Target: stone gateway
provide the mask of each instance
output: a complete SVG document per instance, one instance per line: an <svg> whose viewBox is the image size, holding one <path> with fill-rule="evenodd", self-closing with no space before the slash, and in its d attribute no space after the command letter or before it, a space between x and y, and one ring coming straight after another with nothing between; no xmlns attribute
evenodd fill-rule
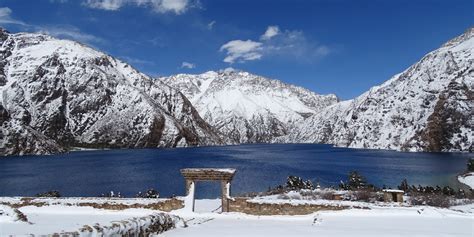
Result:
<svg viewBox="0 0 474 237"><path fill-rule="evenodd" d="M230 183L232 180L236 171L235 169L231 169L227 168L226 169L208 168L187 168L179 170L185 179L186 185L186 193L187 197L192 199L192 211L194 211L195 195L195 182L200 181L221 181L222 201L222 212L229 212L229 200L233 198L230 197Z"/></svg>

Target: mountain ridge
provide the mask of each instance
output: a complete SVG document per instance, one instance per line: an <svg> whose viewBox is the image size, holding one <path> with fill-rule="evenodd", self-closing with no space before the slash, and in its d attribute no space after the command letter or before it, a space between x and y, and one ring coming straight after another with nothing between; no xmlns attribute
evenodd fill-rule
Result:
<svg viewBox="0 0 474 237"><path fill-rule="evenodd" d="M220 135L202 119L192 105L182 93L152 79L119 60L73 41L56 39L52 37L40 34L23 33L11 34L2 29L0 35L1 51L0 83L2 96L0 109L2 129L0 139L0 150L4 154L47 154L63 152L74 146L89 147L131 148L138 147L169 147L225 144Z"/></svg>
<svg viewBox="0 0 474 237"><path fill-rule="evenodd" d="M289 130L293 129L295 124L316 113L323 108L337 102L338 98L334 95L320 95L306 89L277 80L267 78L242 71L234 70L222 70L217 72L211 71L196 75L188 74L180 74L168 77L158 78L164 82L183 92L195 106L203 118L209 123L214 126L225 135L230 137L233 142L240 143L270 142L278 137L288 134Z"/></svg>
<svg viewBox="0 0 474 237"><path fill-rule="evenodd" d="M382 149L390 149L402 151L467 151L472 152L474 135L473 107L474 101L473 91L474 81L474 28L470 28L463 34L450 40L439 48L427 54L419 61L379 86L375 86L356 98L328 107L318 115L314 115L306 121L283 141L315 142L329 143L344 147Z"/></svg>
<svg viewBox="0 0 474 237"><path fill-rule="evenodd" d="M470 28L463 34L448 41L439 48L430 52L410 67L381 84L373 87L355 99L340 101L335 94L320 95L301 87L239 70L210 71L200 74L180 74L153 79L120 60L74 41L62 40L42 34L22 33L11 34L0 28L0 91L2 96L0 102L0 155L49 154L69 151L72 147L107 148L121 148L199 146L250 143L325 143L343 147L438 152L460 151L473 152L474 104L474 28Z"/></svg>

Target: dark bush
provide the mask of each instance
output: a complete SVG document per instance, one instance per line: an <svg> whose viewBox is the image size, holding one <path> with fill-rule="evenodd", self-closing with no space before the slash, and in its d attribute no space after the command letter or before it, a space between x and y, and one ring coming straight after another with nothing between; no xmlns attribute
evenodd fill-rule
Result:
<svg viewBox="0 0 474 237"><path fill-rule="evenodd" d="M52 197L57 198L61 197L60 193L59 192L55 190L51 190L51 191L36 194L36 197Z"/></svg>
<svg viewBox="0 0 474 237"><path fill-rule="evenodd" d="M365 178L356 171L352 171L349 175L349 180L348 184L351 189L360 189L366 187L367 183Z"/></svg>
<svg viewBox="0 0 474 237"><path fill-rule="evenodd" d="M351 171L348 176L348 180L346 184L345 182L341 181L339 186L341 189L348 190L355 190L364 189L368 187L369 187L374 190L376 190L376 188L375 186L370 184L368 186L366 179L356 171Z"/></svg>
<svg viewBox="0 0 474 237"><path fill-rule="evenodd" d="M467 166L467 170L471 172L474 172L474 158L472 158L468 161Z"/></svg>
<svg viewBox="0 0 474 237"><path fill-rule="evenodd" d="M151 188L146 191L142 193L143 192L139 192L139 193L135 195L135 197L140 198L159 198L159 192L154 189Z"/></svg>
<svg viewBox="0 0 474 237"><path fill-rule="evenodd" d="M442 189L440 186L431 187L433 186L420 186L422 185L414 186L415 185L409 186L407 181L408 180L404 179L401 184L398 188L404 191L409 194L414 194L414 195L418 193L421 194L440 194L448 196L453 196L457 198L471 198L471 192L466 193L464 190L460 189L456 190L448 186L444 186Z"/></svg>
<svg viewBox="0 0 474 237"><path fill-rule="evenodd" d="M288 189L293 190L310 189L314 189L314 185L313 184L310 180L304 181L303 182L302 178L295 176L288 176L286 186Z"/></svg>

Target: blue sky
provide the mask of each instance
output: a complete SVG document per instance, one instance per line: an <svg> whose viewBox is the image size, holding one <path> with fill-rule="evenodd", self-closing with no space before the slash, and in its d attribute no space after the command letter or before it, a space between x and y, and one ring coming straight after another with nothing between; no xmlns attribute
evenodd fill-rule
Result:
<svg viewBox="0 0 474 237"><path fill-rule="evenodd" d="M302 86L322 94L333 93L344 99L353 98L373 86L381 83L416 62L425 54L474 25L474 0L402 0L398 1L384 0L220 0L6 0L0 0L0 24L12 32L26 31L35 32L45 32L61 38L70 38L87 44L128 62L141 71L154 76L181 73L198 73L232 67Z"/></svg>

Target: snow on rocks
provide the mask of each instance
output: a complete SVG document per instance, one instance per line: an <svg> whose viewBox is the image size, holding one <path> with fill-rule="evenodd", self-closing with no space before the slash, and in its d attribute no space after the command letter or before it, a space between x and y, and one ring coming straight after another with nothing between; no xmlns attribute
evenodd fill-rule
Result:
<svg viewBox="0 0 474 237"><path fill-rule="evenodd" d="M461 175L458 176L458 180L462 183L466 184L467 185L472 189L474 189L474 172L468 172L468 173Z"/></svg>
<svg viewBox="0 0 474 237"><path fill-rule="evenodd" d="M18 215L18 211L11 207L6 205L0 205L0 223L8 223L15 222L20 220L20 218ZM0 233L1 235L1 231Z"/></svg>
<svg viewBox="0 0 474 237"><path fill-rule="evenodd" d="M82 236L120 236L125 234L136 235L147 233L159 233L183 224L181 219L175 216L146 209L105 210L88 207L83 207L59 205L53 206L44 206L40 207L34 206L26 206L19 209L28 216L30 223L22 222L11 222L0 220L0 236L7 236L12 235L16 236L33 235L49 235L56 234Z"/></svg>
<svg viewBox="0 0 474 237"><path fill-rule="evenodd" d="M224 134L230 138L230 142L238 143L261 142L270 142L275 138L287 134L289 130L293 129L295 124L307 117L318 112L323 108L336 103L339 99L334 95L319 95L306 89L246 72L234 70L225 70L217 72L212 71L197 75L183 74L158 79L183 92L190 100L197 109L202 117L209 123L217 128Z"/></svg>
<svg viewBox="0 0 474 237"><path fill-rule="evenodd" d="M171 229L175 227L177 223L184 224L181 218L163 213L157 213L142 217L137 217L125 220L119 221L113 221L108 225L103 226L99 224L96 224L92 226L86 225L81 228L75 232L82 236L126 236L130 235L135 236L142 236L155 235ZM62 236L69 233L61 233L58 235Z"/></svg>
<svg viewBox="0 0 474 237"><path fill-rule="evenodd" d="M159 79L181 91L189 98L204 119L236 143L266 142L291 143L325 143L345 147L379 149L390 149L404 151L471 151L474 140L472 119L474 79L472 73L474 54L474 28L470 28L467 32L428 54L408 69L352 100L339 102L334 95L319 95L301 88L241 71L231 70L204 73L199 75L181 74Z"/></svg>
<svg viewBox="0 0 474 237"><path fill-rule="evenodd" d="M0 203L7 204L15 207L36 206L42 207L43 206L62 206L85 207L89 207L108 210L123 210L133 208L140 208L158 211L169 211L179 209L184 207L184 201L179 198L172 198L168 199L160 198L91 198L37 198L25 197L21 198L19 197L0 197Z"/></svg>
<svg viewBox="0 0 474 237"><path fill-rule="evenodd" d="M73 41L56 39L47 35L24 33L11 34L1 29L0 45L3 50L0 53L0 115L0 155L47 154L63 152L73 147L106 148L165 147L211 145L223 144L220 136L210 125L205 122L185 96L178 91L135 70L131 66L105 54Z"/></svg>
<svg viewBox="0 0 474 237"><path fill-rule="evenodd" d="M390 149L408 151L472 151L474 142L472 117L474 80L472 72L474 53L474 27L464 34L448 42L438 49L428 54L408 69L352 100L339 102L335 95L319 95L306 89L241 71L227 70L196 75L181 74L155 80L139 72L119 60L73 41L59 40L46 35L25 33L11 34L0 28L0 92L2 96L0 103L0 155L47 154L64 152L73 147L103 148L166 147L265 142L294 143L324 143L356 148Z"/></svg>
<svg viewBox="0 0 474 237"><path fill-rule="evenodd" d="M292 130L289 136L282 138L278 141L327 143L345 147L379 149L390 149L406 151L472 151L474 142L472 113L474 105L473 91L474 85L474 78L472 71L474 64L474 27L464 34L448 42L440 48L429 53L416 63L403 72L396 75L382 85L373 87L368 91L355 99L338 103L324 109L319 113L307 119L296 129Z"/></svg>
<svg viewBox="0 0 474 237"><path fill-rule="evenodd" d="M372 203L361 201L337 200L329 200L321 198L317 196L307 195L308 194L302 195L300 191L290 191L283 194L270 195L266 196L257 196L246 201L251 203L268 204L288 204L296 206L301 205L333 206L335 207L352 208L364 208L368 209L377 206L397 207L402 206L407 206L406 204L402 204L394 202L388 203L380 202ZM347 195L349 191L338 191L333 194ZM333 192L328 190L324 190L318 195L321 195L325 192Z"/></svg>

